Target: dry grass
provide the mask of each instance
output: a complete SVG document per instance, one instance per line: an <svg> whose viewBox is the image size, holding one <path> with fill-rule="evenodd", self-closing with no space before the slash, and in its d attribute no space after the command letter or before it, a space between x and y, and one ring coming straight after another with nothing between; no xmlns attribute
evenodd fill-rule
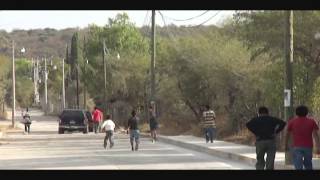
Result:
<svg viewBox="0 0 320 180"><path fill-rule="evenodd" d="M0 132L5 132L9 127L10 129L9 125L0 125Z"/></svg>
<svg viewBox="0 0 320 180"><path fill-rule="evenodd" d="M251 145L252 147L255 143L255 138L252 134L248 133L241 133L243 134L238 134L230 136L223 138L221 139L224 141L232 142L234 143L246 145Z"/></svg>
<svg viewBox="0 0 320 180"><path fill-rule="evenodd" d="M21 129L17 127L13 128L12 129L11 125L0 125L0 132L12 131L13 129L13 131L17 130L21 130Z"/></svg>
<svg viewBox="0 0 320 180"><path fill-rule="evenodd" d="M149 128L149 124L147 123L143 123L145 124L140 125L140 131L145 133L149 133L150 132Z"/></svg>

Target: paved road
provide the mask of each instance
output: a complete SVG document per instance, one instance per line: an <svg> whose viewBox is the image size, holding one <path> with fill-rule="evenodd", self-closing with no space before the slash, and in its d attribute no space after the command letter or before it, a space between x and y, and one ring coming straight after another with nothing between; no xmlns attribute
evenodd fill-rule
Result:
<svg viewBox="0 0 320 180"><path fill-rule="evenodd" d="M133 169L254 169L254 167L239 163L226 160L203 153L201 153L160 142L152 144L149 138L141 138L141 143L139 151L131 151L128 135L119 133L115 133L115 146L111 149L104 149L102 145L104 134L95 134L91 133L87 134L79 133L61 134L57 134L57 118L53 117L38 116L31 126L31 134L27 135L22 133L18 133L8 134L2 141L6 142L0 146L0 169L124 169L128 170Z"/></svg>

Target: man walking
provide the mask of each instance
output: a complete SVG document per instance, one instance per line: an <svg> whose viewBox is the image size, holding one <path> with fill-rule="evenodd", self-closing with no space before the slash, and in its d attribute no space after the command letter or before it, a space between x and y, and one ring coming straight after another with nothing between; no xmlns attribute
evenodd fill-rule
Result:
<svg viewBox="0 0 320 180"><path fill-rule="evenodd" d="M286 124L285 121L279 119L271 116L269 116L269 112L267 108L265 107L260 107L258 110L258 117L256 117L252 119L248 122L246 124L247 128L255 135L256 139L256 160L257 158L256 169L258 170L262 170L266 169L269 170L273 170L274 168L274 162L276 151L276 136L279 132L283 130ZM264 159L266 153L267 155L266 160Z"/></svg>
<svg viewBox="0 0 320 180"><path fill-rule="evenodd" d="M111 115L106 115L106 119L103 123L101 127L101 129L104 129L106 133L106 135L104 139L104 147L106 150L107 144L108 139L110 143L110 147L111 149L114 145L114 142L113 137L115 126L114 122L111 119Z"/></svg>
<svg viewBox="0 0 320 180"><path fill-rule="evenodd" d="M150 119L149 122L150 130L152 141L153 144L157 139L157 132L156 132L158 127L158 123L156 119L156 114L154 109L151 105L149 108L150 115Z"/></svg>
<svg viewBox="0 0 320 180"><path fill-rule="evenodd" d="M209 139L212 144L213 142L213 140L216 139L216 125L215 121L216 117L215 112L212 110L211 110L209 105L207 105L205 106L206 110L203 113L203 119L200 125L203 129L205 134L206 143L210 142L209 141Z"/></svg>
<svg viewBox="0 0 320 180"><path fill-rule="evenodd" d="M101 131L100 130L99 126L101 121L102 121L102 112L96 107L94 107L93 118L93 124L94 132L97 133L99 132L97 131Z"/></svg>
<svg viewBox="0 0 320 180"><path fill-rule="evenodd" d="M134 109L131 113L132 117L128 120L128 124L127 133L129 129L130 135L130 142L132 151L136 150L136 151L138 150L139 142L139 129L138 127L139 119L136 115L136 111ZM134 149L134 140L136 145Z"/></svg>
<svg viewBox="0 0 320 180"><path fill-rule="evenodd" d="M285 138L285 146L287 151L289 147L288 144L290 135L293 140L292 149L291 149L293 156L293 162L295 169L300 170L304 169L309 170L313 169L312 161L313 151L313 140L312 136L313 136L316 144L316 148L318 155L320 152L320 147L319 136L318 132L319 128L314 119L307 117L308 113L308 107L301 105L296 108L296 113L297 117L293 118L294 119L289 120Z"/></svg>
<svg viewBox="0 0 320 180"><path fill-rule="evenodd" d="M30 127L31 123L32 123L31 118L28 111L29 111L27 107L26 112L23 116L23 120L25 120L23 122L25 126L25 133L28 133L29 135L30 131Z"/></svg>

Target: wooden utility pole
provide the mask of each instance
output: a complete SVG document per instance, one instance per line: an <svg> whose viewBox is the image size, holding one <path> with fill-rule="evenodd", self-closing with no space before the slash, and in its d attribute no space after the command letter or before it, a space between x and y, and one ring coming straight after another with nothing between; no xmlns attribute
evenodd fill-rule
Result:
<svg viewBox="0 0 320 180"><path fill-rule="evenodd" d="M87 92L86 85L87 87L86 78L86 67L88 63L86 52L87 52L86 49L86 41L84 36L84 54L85 52L84 61L85 61L84 64L84 77L83 75L84 79L83 78L84 82L84 109L86 109L87 102L86 101L86 90Z"/></svg>
<svg viewBox="0 0 320 180"><path fill-rule="evenodd" d="M77 98L76 96L77 100L76 98L77 105L77 109L81 108L80 107L80 103L78 102L80 102L79 95L79 65L77 62L76 67L76 86Z"/></svg>
<svg viewBox="0 0 320 180"><path fill-rule="evenodd" d="M65 78L64 65L64 57L62 60L62 96L63 104L62 102L63 108L64 110L65 108L65 80L64 76Z"/></svg>
<svg viewBox="0 0 320 180"><path fill-rule="evenodd" d="M284 104L285 108L285 119L286 121L290 120L293 116L293 79L292 75L293 51L293 11L291 10L285 12L285 63L286 61L285 66L286 67L285 74L286 74L285 81L285 100ZM285 152L285 164L292 164L292 157L290 152L289 150ZM291 137L289 140L289 144L291 144Z"/></svg>
<svg viewBox="0 0 320 180"><path fill-rule="evenodd" d="M107 77L106 72L106 62L105 58L106 54L106 49L105 40L103 40L103 60L104 76L104 85L103 100L103 106L104 110L103 108L104 112L102 113L106 114L107 109L106 98L106 89L107 91L106 82L107 84L106 80L107 82L106 77L107 79L106 75Z"/></svg>
<svg viewBox="0 0 320 180"><path fill-rule="evenodd" d="M155 21L155 10L152 10L152 42L151 40L152 46L151 64L151 94L150 105L154 106L153 107L154 112L155 110L155 78L155 60L156 52L155 54L156 48L156 44L155 40L156 36Z"/></svg>
<svg viewBox="0 0 320 180"><path fill-rule="evenodd" d="M48 110L48 101L47 86L48 75L47 68L47 64L46 57L44 58L45 62L45 113L47 116Z"/></svg>
<svg viewBox="0 0 320 180"><path fill-rule="evenodd" d="M14 39L12 42L12 97L13 95L12 100L12 126L14 129L15 125L15 57L14 52L15 54L14 49L15 49L14 46Z"/></svg>
<svg viewBox="0 0 320 180"><path fill-rule="evenodd" d="M86 78L86 67L88 63L88 61L89 60L85 59L84 70L84 109L88 108L87 107L87 105L86 98L87 100L86 93L87 90L86 85L87 87Z"/></svg>

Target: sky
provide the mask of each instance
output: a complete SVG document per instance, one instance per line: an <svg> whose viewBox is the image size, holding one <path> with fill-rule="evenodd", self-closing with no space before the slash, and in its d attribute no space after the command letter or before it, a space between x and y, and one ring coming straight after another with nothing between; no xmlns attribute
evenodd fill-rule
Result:
<svg viewBox="0 0 320 180"><path fill-rule="evenodd" d="M136 26L140 27L143 25L151 24L151 11L143 10L118 11L114 10L96 11L92 11L88 10L84 11L77 10L69 11L49 11L39 10L33 11L29 10L21 11L0 11L0 29L10 32L14 29L23 29L25 30L42 28L53 28L58 30L68 28L72 28L77 27L82 28L86 27L90 24L94 24L102 26L108 23L108 18L114 18L116 14L126 12L129 16L130 20L135 23ZM159 11L163 14L166 24L174 24L178 26L183 25L198 25L204 22L207 22L202 25L208 25L212 24L219 25L226 17L232 17L233 11L223 11L211 10L207 12L205 10L201 11L196 10L188 11L178 10L180 11ZM156 12L156 24L162 26L164 25L162 18L158 12ZM194 20L189 18L197 16ZM180 21L178 20L191 19L185 21Z"/></svg>

